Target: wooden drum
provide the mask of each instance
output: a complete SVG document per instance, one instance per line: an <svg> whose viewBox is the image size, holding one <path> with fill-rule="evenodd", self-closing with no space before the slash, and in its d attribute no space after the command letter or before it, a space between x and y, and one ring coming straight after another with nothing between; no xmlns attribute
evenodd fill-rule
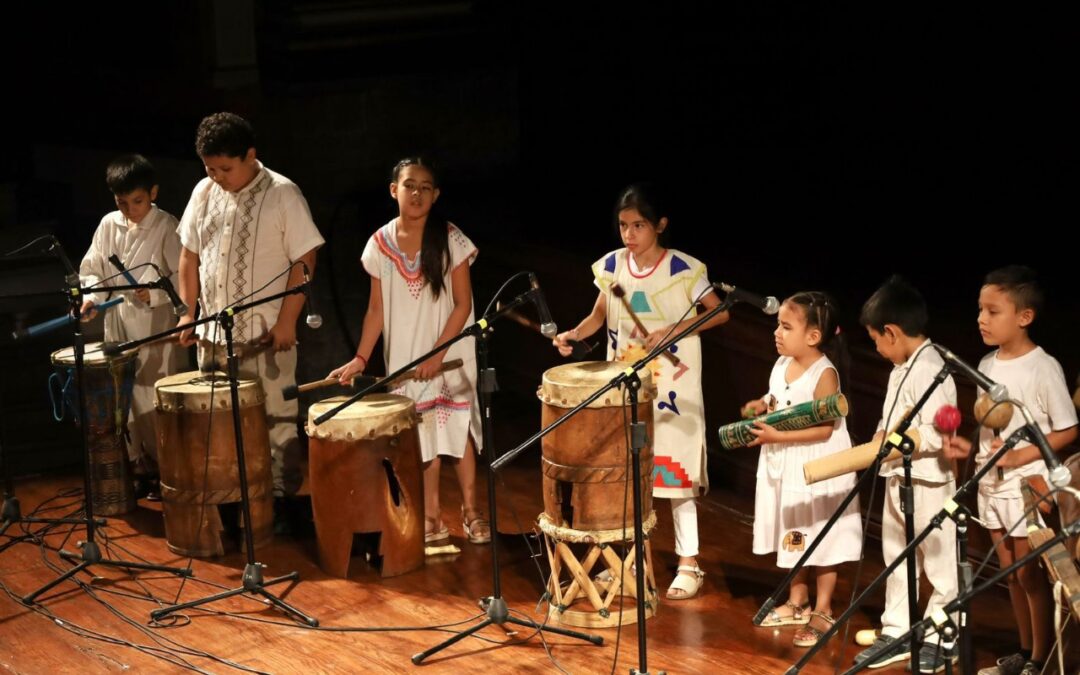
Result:
<svg viewBox="0 0 1080 675"><path fill-rule="evenodd" d="M543 493L545 512L554 524L581 530L609 530L633 527L633 495L625 486L625 482L632 479L627 430L631 412L622 410L623 392L613 389L542 439ZM582 362L557 366L545 372L538 396L542 402L542 426L549 426L626 368L618 362ZM638 418L647 425L648 444L641 452L642 497L643 515L652 512L651 476L653 468L652 433L653 417L651 401L656 397L650 371L641 371L642 386L639 392Z"/></svg>
<svg viewBox="0 0 1080 675"><path fill-rule="evenodd" d="M642 386L639 392L638 419L646 423L650 443L641 452L642 497L646 588L640 593L632 570L637 563L633 543L633 495L626 483L632 480L627 431L631 414L623 409L623 391L612 390L543 438L542 459L544 510L539 519L551 570L549 585L552 602L548 617L561 623L592 628L610 627L636 622L635 602L644 602L646 619L656 614L658 602L648 537L656 522L652 507L652 400L656 397L649 370L641 372ZM624 370L625 364L610 362L584 362L555 367L545 372L538 395L542 402L542 423L546 428Z"/></svg>
<svg viewBox="0 0 1080 675"><path fill-rule="evenodd" d="M344 578L348 575L354 533L380 533L378 550L382 577L396 576L422 567L424 563L424 508L422 478L422 459L417 426L419 422L414 402L408 397L375 393L355 402L322 424L315 427L313 420L345 401L346 397L336 397L311 405L306 429L309 437L309 464L313 511L320 565L327 574Z"/></svg>
<svg viewBox="0 0 1080 675"><path fill-rule="evenodd" d="M202 557L225 554L220 505L240 502L241 496L230 391L226 377L223 373L205 374L195 371L168 376L157 381L155 401L162 497L167 542L170 550L183 555ZM252 524L252 536L256 547L269 541L273 535L273 515L271 457L263 390L260 381L241 379L239 383L240 413Z"/></svg>
<svg viewBox="0 0 1080 675"><path fill-rule="evenodd" d="M51 358L55 371L51 381L58 381L63 405L70 411L77 424L86 423L93 508L95 515L120 515L134 510L136 504L126 441L126 432L136 368L137 352L133 350L108 358L101 351L101 343L89 343L84 353L85 394L88 420L78 420L79 406L73 347L69 347L52 353Z"/></svg>

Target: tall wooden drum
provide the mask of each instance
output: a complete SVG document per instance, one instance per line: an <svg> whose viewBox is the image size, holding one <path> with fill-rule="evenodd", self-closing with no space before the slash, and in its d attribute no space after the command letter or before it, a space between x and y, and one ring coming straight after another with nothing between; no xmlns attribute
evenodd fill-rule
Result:
<svg viewBox="0 0 1080 675"><path fill-rule="evenodd" d="M201 557L225 554L220 506L240 502L241 496L230 391L226 377L223 373L206 374L196 371L164 377L156 383L156 425L159 443L159 462L166 537L169 548L178 554ZM240 415L246 466L253 541L257 548L273 537L273 516L271 458L263 388L259 380L240 379L239 384Z"/></svg>
<svg viewBox="0 0 1080 675"><path fill-rule="evenodd" d="M331 576L344 577L348 575L354 533L380 533L378 550L382 577L396 576L422 567L424 563L424 508L422 478L422 459L417 426L419 421L413 400L403 396L376 393L353 403L321 425L314 425L314 419L345 401L343 396L318 402L310 407L308 424L310 481L320 567Z"/></svg>
<svg viewBox="0 0 1080 675"><path fill-rule="evenodd" d="M609 627L636 622L635 601L645 603L645 617L654 616L659 602L651 562L651 549L647 538L656 521L652 508L652 401L656 398L650 371L644 369L637 410L639 421L646 423L648 443L641 453L641 498L643 514L646 588L639 593L633 569L635 564L633 514L633 495L628 485L633 477L628 436L632 412L624 407L623 390L613 389L542 439L542 462L544 510L539 519L551 568L548 587L553 599L549 616L560 623L591 628ZM546 371L538 395L542 403L542 424L548 427L626 369L626 365L614 362L584 362L559 366Z"/></svg>
<svg viewBox="0 0 1080 675"><path fill-rule="evenodd" d="M49 382L57 382L63 406L67 408L77 424L86 424L87 433L93 508L95 515L120 515L134 510L136 504L126 439L126 429L130 411L137 359L137 351L133 350L108 358L101 351L101 342L86 344L84 355L84 385L86 397L87 420L77 420L79 410L74 351L71 346L52 353L51 358L55 371ZM62 404L54 400L54 408Z"/></svg>

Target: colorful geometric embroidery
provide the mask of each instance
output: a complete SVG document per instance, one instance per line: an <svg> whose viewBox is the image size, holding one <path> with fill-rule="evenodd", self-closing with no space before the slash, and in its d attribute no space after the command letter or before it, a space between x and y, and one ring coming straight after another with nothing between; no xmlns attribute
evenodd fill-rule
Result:
<svg viewBox="0 0 1080 675"><path fill-rule="evenodd" d="M630 305L634 312L639 314L646 313L651 313L652 309L644 292L640 291L634 291L631 297Z"/></svg>
<svg viewBox="0 0 1080 675"><path fill-rule="evenodd" d="M424 413L435 409L437 425L441 428L445 426L454 412L468 412L471 408L469 401L454 401L450 391L444 380L440 393L435 398L417 402L415 410L419 413Z"/></svg>
<svg viewBox="0 0 1080 675"><path fill-rule="evenodd" d="M605 259L603 268L606 272L610 273L614 273L616 269L617 258L615 253L612 253L609 257Z"/></svg>
<svg viewBox="0 0 1080 675"><path fill-rule="evenodd" d="M410 262L405 254L390 240L389 233L390 225L386 225L375 233L375 241L382 254L388 258L405 281L411 296L415 299L419 299L424 283L423 274L421 268L421 254L417 254L414 261Z"/></svg>
<svg viewBox="0 0 1080 675"><path fill-rule="evenodd" d="M673 255L670 264L670 275L673 276L682 271L690 270L690 265L677 256Z"/></svg>
<svg viewBox="0 0 1080 675"><path fill-rule="evenodd" d="M657 406L660 410L668 409L677 415L681 415L675 402L677 395L675 391L672 390L668 392L668 401L658 401Z"/></svg>
<svg viewBox="0 0 1080 675"><path fill-rule="evenodd" d="M685 470L671 457L658 455L654 457L653 487L682 488L692 488L693 484Z"/></svg>

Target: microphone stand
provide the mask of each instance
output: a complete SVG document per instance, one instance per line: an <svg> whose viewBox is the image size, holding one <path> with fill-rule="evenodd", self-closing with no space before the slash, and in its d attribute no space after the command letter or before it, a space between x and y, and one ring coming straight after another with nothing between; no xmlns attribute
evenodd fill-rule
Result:
<svg viewBox="0 0 1080 675"><path fill-rule="evenodd" d="M380 389L429 358L468 337L476 337L475 350L479 368L477 388L485 455L490 467L494 459L494 442L490 395L497 389L494 369L488 367L488 341L494 322L519 306L531 301L538 290L533 288L462 330L459 334L439 344L407 364L363 388L344 402L312 420L315 425L320 425L369 393ZM488 505L492 535L491 545L493 594L480 600L486 617L474 626L456 634L439 644L411 657L412 663L419 665L429 656L446 648L492 624L503 626L507 623L587 641L600 645L604 638L557 627L538 624L531 620L511 616L507 605L501 593L501 575L498 556L498 535L496 513L496 487L493 470L487 471Z"/></svg>
<svg viewBox="0 0 1080 675"><path fill-rule="evenodd" d="M759 625L773 608L796 575L805 565L814 552L859 492L864 482L870 480L867 476L876 476L881 462L894 450L901 451L903 466L903 480L900 487L901 509L904 514L905 540L910 543L915 537L913 488L911 476L912 458L916 449L912 441L905 433L933 393L953 371L947 363L937 374L933 381L920 398L901 420L893 432L888 433L883 439L881 449L868 470L864 472L798 561L774 592L763 604L753 619L754 625ZM916 564L914 559L907 559L906 582L909 590L908 601L909 625L914 624L918 616L918 609ZM913 672L917 672L920 635L912 633L910 647Z"/></svg>
<svg viewBox="0 0 1080 675"><path fill-rule="evenodd" d="M1069 525L1063 526L1060 532L1008 566L1000 570L981 585L959 594L954 600L930 616L912 625L910 632L922 631L926 625L932 623L937 631L943 635L955 639L957 627L948 614L964 611L973 597L993 587L1008 576L1039 557L1068 538L1080 534L1080 519ZM842 675L852 675L867 667L868 660L856 664ZM1000 450L987 464L987 468L997 461L1001 454ZM907 639L906 634L899 639Z"/></svg>
<svg viewBox="0 0 1080 675"><path fill-rule="evenodd" d="M962 484L953 497L948 499L940 511L932 517L926 528L910 541L892 563L887 566L867 587L798 662L786 671L786 675L797 674L837 631L842 624L849 618L871 592L877 588L902 562L906 561L910 565L918 547L926 538L948 518L966 523L971 515L958 504L971 490L977 488L979 480L993 467L1002 456L1021 440L1027 437L1028 431L1026 427L1021 427L1011 435L987 462L966 481ZM923 626L926 621L911 621L912 629L902 638L912 640L921 632L913 628ZM960 610L962 616L966 617L967 607L966 599L963 603L950 603L950 612ZM867 667L876 654L870 656L862 661L858 668ZM912 672L918 672L918 662ZM918 656L913 652L913 658Z"/></svg>
<svg viewBox="0 0 1080 675"><path fill-rule="evenodd" d="M138 347L142 344L215 321L222 327L226 339L227 361L227 379L230 392L232 420L240 486L241 506L246 554L246 560L241 586L197 600L177 604L153 610L150 614L152 620L157 621L175 612L245 593L260 596L279 609L313 627L319 626L318 620L305 614L268 591L265 587L288 581L299 580L299 573L295 571L265 580L262 572L265 565L256 561L245 454L244 449L238 383L238 365L233 336L234 316L238 313L259 305L295 294L304 292L305 282L286 290L249 303L228 307L217 314L184 324L145 338L112 346L103 350L106 354L117 353Z"/></svg>
<svg viewBox="0 0 1080 675"><path fill-rule="evenodd" d="M92 468L90 453L90 430L87 415L84 364L85 343L80 320L72 321L73 331L73 343L78 399L78 412L81 423L84 468L83 483L85 520L87 532L87 538L78 554L62 550L58 553L63 559L79 562L57 578L25 596L21 599L24 604L33 605L38 596L87 568L94 565L151 571L160 571L184 577L191 576L191 570L137 562L103 558L95 537L97 522L94 517L93 504ZM96 288L80 288L77 284L64 290L68 300L70 312L73 316L79 316L83 297L86 292L95 292ZM114 290L121 290L151 287L148 283L114 288Z"/></svg>
<svg viewBox="0 0 1080 675"><path fill-rule="evenodd" d="M613 388L626 386L631 408L631 457L634 500L634 547L636 561L644 561L644 538L641 490L644 486L641 481L640 454L646 444L645 425L637 419L637 392L641 385L638 371L677 342L690 335L718 314L730 308L735 299L729 296L712 309L699 316L690 326L656 346L647 354L573 408L569 409L563 416L503 455L491 465L493 470L500 470L526 449L580 412ZM636 564L635 569L635 580L640 593L636 608L638 631L638 649L639 667L630 671L636 675L648 675L646 637L644 564Z"/></svg>

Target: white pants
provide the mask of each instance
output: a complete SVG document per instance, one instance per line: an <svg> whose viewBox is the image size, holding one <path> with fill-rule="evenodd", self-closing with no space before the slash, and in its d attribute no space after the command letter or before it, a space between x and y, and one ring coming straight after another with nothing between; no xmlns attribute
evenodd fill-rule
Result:
<svg viewBox="0 0 1080 675"><path fill-rule="evenodd" d="M675 553L681 557L696 557L699 552L698 524L696 502L694 498L674 498L670 500L674 525L675 543Z"/></svg>
<svg viewBox="0 0 1080 675"><path fill-rule="evenodd" d="M958 588L955 525L951 519L946 518L940 529L935 528L916 550L916 580L924 573L934 588L925 613L927 617L956 597ZM906 545L904 514L901 510L900 493L902 479L899 475L886 478L886 492L882 520L882 541L884 562L887 566L897 558ZM907 563L903 562L887 577L885 607L882 617L882 634L898 638L910 629L908 608ZM940 511L946 500L956 494L953 482L938 484L913 479L914 521L916 536L926 527L932 517ZM938 642L937 635L931 635L924 641L934 644Z"/></svg>

